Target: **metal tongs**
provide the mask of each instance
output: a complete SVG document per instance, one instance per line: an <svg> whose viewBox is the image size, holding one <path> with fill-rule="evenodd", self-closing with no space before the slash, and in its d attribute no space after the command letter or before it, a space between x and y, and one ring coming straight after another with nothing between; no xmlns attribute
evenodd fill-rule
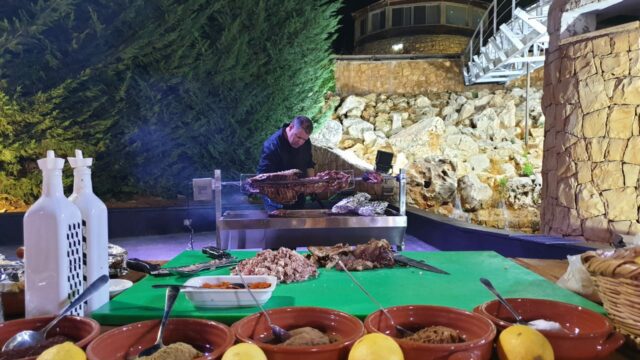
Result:
<svg viewBox="0 0 640 360"><path fill-rule="evenodd" d="M127 260L127 268L152 275L158 277L174 275L181 276L192 276L199 272L207 270L214 270L218 268L226 267L235 265L238 261L233 257L223 258L224 259L212 260L207 262L177 267L160 268L160 265L151 263L140 259L134 258Z"/></svg>

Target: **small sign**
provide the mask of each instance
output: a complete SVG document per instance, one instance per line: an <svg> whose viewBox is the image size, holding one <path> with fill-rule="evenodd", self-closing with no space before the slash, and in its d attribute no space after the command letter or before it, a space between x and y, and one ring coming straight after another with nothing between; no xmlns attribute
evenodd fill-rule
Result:
<svg viewBox="0 0 640 360"><path fill-rule="evenodd" d="M192 180L193 186L193 195L194 201L213 201L213 178L198 178Z"/></svg>

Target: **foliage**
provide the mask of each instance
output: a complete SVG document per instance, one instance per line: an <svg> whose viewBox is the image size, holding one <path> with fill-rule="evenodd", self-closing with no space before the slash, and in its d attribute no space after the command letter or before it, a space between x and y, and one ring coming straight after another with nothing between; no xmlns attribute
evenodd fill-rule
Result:
<svg viewBox="0 0 640 360"><path fill-rule="evenodd" d="M96 159L93 173L95 192L105 197L125 197L137 193L171 196L177 191L188 192L191 178L209 176L214 168L221 168L226 176L236 177L239 172L254 172L263 140L295 114L307 114L319 123L328 116L327 107L323 108L323 95L334 87L333 60L330 48L337 26L340 1L256 0L29 0L5 0L0 6L0 84L2 111L0 115L0 191L30 202L38 191L39 177L34 164L50 147L62 156L69 156L75 146Z"/></svg>
<svg viewBox="0 0 640 360"><path fill-rule="evenodd" d="M507 177L503 177L499 179L497 183L498 187L498 194L501 199L505 199L507 196L507 189L508 179Z"/></svg>
<svg viewBox="0 0 640 360"><path fill-rule="evenodd" d="M525 161L522 167L522 170L521 175L524 176L530 176L534 174L533 164L529 161L528 154L529 153L525 153L524 155Z"/></svg>

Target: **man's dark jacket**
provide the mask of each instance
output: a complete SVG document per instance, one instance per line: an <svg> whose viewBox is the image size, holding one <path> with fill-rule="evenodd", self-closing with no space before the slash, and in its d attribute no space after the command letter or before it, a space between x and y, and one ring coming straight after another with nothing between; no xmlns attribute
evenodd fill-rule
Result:
<svg viewBox="0 0 640 360"><path fill-rule="evenodd" d="M306 170L314 167L314 163L312 159L311 142L308 140L301 146L297 149L292 147L286 137L286 128L290 124L285 124L282 128L277 131L264 142L260 160L257 170L258 174L277 172L292 169L299 169L306 177Z"/></svg>

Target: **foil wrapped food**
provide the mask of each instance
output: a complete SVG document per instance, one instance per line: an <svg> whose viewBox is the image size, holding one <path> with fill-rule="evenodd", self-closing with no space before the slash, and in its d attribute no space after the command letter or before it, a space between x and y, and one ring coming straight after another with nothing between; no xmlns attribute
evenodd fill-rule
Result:
<svg viewBox="0 0 640 360"><path fill-rule="evenodd" d="M108 246L108 252L109 274L110 277L119 277L127 274L128 270L126 267L126 263L128 256L128 252L123 248L117 245L109 243Z"/></svg>
<svg viewBox="0 0 640 360"><path fill-rule="evenodd" d="M370 216L383 215L389 203L385 201L368 201L372 198L369 194L361 192L342 200L333 206L332 213L341 214L355 214L363 216Z"/></svg>

